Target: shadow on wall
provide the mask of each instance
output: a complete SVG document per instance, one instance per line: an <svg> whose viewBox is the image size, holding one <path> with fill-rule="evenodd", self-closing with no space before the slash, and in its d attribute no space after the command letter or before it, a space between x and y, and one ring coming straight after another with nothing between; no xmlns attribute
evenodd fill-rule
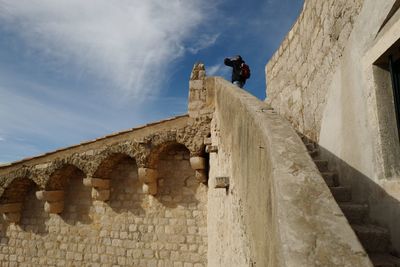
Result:
<svg viewBox="0 0 400 267"><path fill-rule="evenodd" d="M158 157L157 167L159 174L158 182L159 184L157 198L161 204L168 208L173 209L179 206L190 209L194 209L198 205L199 201L196 197L197 190L200 184L195 177L195 171L191 168L189 158L190 160L190 152L184 145L178 144L171 144L163 148Z"/></svg>
<svg viewBox="0 0 400 267"><path fill-rule="evenodd" d="M38 200L35 194L38 189L36 185L28 191L24 201L23 209L21 215L21 219L20 226L22 230L28 233L32 233L38 235L44 236L48 233L48 229L45 222L49 219L49 214L45 212L44 207L44 201Z"/></svg>
<svg viewBox="0 0 400 267"><path fill-rule="evenodd" d="M45 223L49 216L44 210L44 203L36 198L35 194L38 189L37 185L31 180L27 178L18 178L13 181L4 192L1 198L1 203L22 203L21 208L18 212L20 220L12 225L2 217L1 223L2 227L1 232L1 237L6 239L6 233L10 231L13 232L17 232L22 231L28 234L44 235L48 233L47 228Z"/></svg>
<svg viewBox="0 0 400 267"><path fill-rule="evenodd" d="M362 204L368 204L369 208L368 213L365 219L365 223L375 224L379 226L388 228L391 240L391 245L390 252L396 256L400 256L400 229L398 226L398 220L400 217L400 201L392 196L380 185L375 182L369 177L360 172L338 157L323 147L319 146L320 158L329 162L329 171L338 171L339 184L342 186L347 186L351 187L352 198L352 202ZM397 183L397 187L399 187L399 183Z"/></svg>
<svg viewBox="0 0 400 267"><path fill-rule="evenodd" d="M123 157L113 167L112 171L110 172L111 186L111 192L110 196L109 205L114 211L118 213L127 212L132 213L136 215L143 215L145 212L141 205L142 201L145 197L142 191L142 184L138 178L138 169L135 160L127 156Z"/></svg>
<svg viewBox="0 0 400 267"><path fill-rule="evenodd" d="M64 210L60 215L63 220L67 223L71 225L75 225L79 223L84 224L91 224L92 220L89 215L90 209L92 205L91 192L90 188L84 186L82 180L84 178L83 174L76 177L71 177L65 194Z"/></svg>
<svg viewBox="0 0 400 267"><path fill-rule="evenodd" d="M83 185L83 180L85 177L85 173L75 166L67 164L53 173L47 183L46 190L63 190L65 195L64 198L64 208L60 215L60 216L67 224L74 225L80 223L85 224L89 224L93 221L89 216L89 212L92 205L91 194L91 189Z"/></svg>

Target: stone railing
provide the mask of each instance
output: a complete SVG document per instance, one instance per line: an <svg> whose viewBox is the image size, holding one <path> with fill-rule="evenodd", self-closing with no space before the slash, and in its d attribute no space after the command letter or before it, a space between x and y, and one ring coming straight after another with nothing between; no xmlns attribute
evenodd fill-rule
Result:
<svg viewBox="0 0 400 267"><path fill-rule="evenodd" d="M217 148L210 156L210 169L208 211L208 254L209 266L357 266L372 266L368 258L309 155L303 143L290 124L267 105L253 96L220 78L209 77L206 82L209 90L215 90L215 114L211 125L212 145Z"/></svg>

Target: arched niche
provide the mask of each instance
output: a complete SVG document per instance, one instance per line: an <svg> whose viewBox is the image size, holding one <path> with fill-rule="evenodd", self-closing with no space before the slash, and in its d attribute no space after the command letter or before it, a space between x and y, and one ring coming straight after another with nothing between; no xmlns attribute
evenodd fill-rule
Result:
<svg viewBox="0 0 400 267"><path fill-rule="evenodd" d="M113 153L103 160L94 174L93 177L96 181L100 181L97 185L105 185L97 187L93 182L93 190L97 190L101 195L103 191L107 191L107 198L102 200L107 200L111 208L118 212L127 211L131 211L135 212L139 211L138 201L141 197L141 184L138 178L138 170L136 160L128 155L121 153Z"/></svg>
<svg viewBox="0 0 400 267"><path fill-rule="evenodd" d="M83 185L83 180L86 175L82 170L75 166L70 164L67 164L57 169L51 174L44 191L37 192L37 197L45 201L45 211L49 213L58 213L68 224L76 224L76 222L87 223L91 222L89 215L91 204L91 190Z"/></svg>
<svg viewBox="0 0 400 267"><path fill-rule="evenodd" d="M0 198L0 211L3 215L4 221L12 223L18 223L21 218L21 212L23 209L24 202L28 192L37 185L31 180L27 178L23 177L24 178L17 178L12 181L7 187Z"/></svg>
<svg viewBox="0 0 400 267"><path fill-rule="evenodd" d="M200 184L196 177L197 170L193 168L190 155L190 152L185 145L178 143L169 142L171 143L166 143L154 148L151 152L148 163L151 168L157 171L156 179L157 191L157 197L165 206L172 207L185 203L192 203L193 205L197 203L196 195L196 191Z"/></svg>

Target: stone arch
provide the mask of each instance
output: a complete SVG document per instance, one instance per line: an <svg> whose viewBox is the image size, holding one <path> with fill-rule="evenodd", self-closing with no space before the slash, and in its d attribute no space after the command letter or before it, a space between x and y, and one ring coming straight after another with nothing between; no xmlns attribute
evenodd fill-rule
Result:
<svg viewBox="0 0 400 267"><path fill-rule="evenodd" d="M173 209L180 205L197 205L196 192L200 184L196 179L196 170L193 169L190 163L191 155L190 150L183 144L176 142L167 142L155 147L152 151L149 158L149 165L157 171L157 185L158 185L156 198L165 206Z"/></svg>
<svg viewBox="0 0 400 267"><path fill-rule="evenodd" d="M81 169L74 165L70 164L66 163L68 164L64 164L59 167L55 168L49 176L49 177L46 183L45 188L46 191L65 190L68 185L69 181L71 177L85 177L85 174Z"/></svg>
<svg viewBox="0 0 400 267"><path fill-rule="evenodd" d="M50 175L45 187L45 190L37 193L38 198L45 201L45 211L49 213L55 213L60 214L64 221L70 224L74 224L77 222L86 223L90 222L89 212L91 205L91 190L83 185L83 180L86 176L82 170L76 166L71 164L64 164L53 171Z"/></svg>
<svg viewBox="0 0 400 267"><path fill-rule="evenodd" d="M138 169L136 159L130 155L123 153L112 153L101 162L93 176L96 181L102 181L102 184L108 186L101 188L94 188L91 190L100 190L100 194L103 190L107 190L107 196L108 204L113 210L119 213L121 212L128 211L137 214L143 212L143 210L140 205L140 201L143 197L141 190L142 183L138 180Z"/></svg>
<svg viewBox="0 0 400 267"><path fill-rule="evenodd" d="M150 151L150 153L148 157L147 164L148 167L153 169L157 169L158 163L161 157L166 155L164 154L174 150L187 150L190 155L190 151L184 143L180 143L176 141L167 141L169 142L165 142L153 147Z"/></svg>
<svg viewBox="0 0 400 267"><path fill-rule="evenodd" d="M104 179L110 179L109 177L112 171L120 162L125 160L130 159L136 162L136 159L130 155L123 153L109 153L106 158L101 161L93 175L93 177Z"/></svg>
<svg viewBox="0 0 400 267"><path fill-rule="evenodd" d="M0 199L0 211L3 215L5 221L13 223L18 223L21 218L21 211L23 210L23 206L27 193L31 190L37 186L34 181L25 177L20 177L14 179L8 184L3 193Z"/></svg>

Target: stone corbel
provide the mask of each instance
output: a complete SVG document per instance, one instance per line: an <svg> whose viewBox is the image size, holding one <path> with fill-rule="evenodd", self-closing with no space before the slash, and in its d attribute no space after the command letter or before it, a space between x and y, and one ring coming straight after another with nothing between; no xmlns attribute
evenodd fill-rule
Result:
<svg viewBox="0 0 400 267"><path fill-rule="evenodd" d="M0 204L0 213L4 214L3 215L3 219L8 222L13 223L17 223L19 222L21 217L22 203L7 203L3 204Z"/></svg>
<svg viewBox="0 0 400 267"><path fill-rule="evenodd" d="M100 201L105 201L109 200L110 196L110 179L105 179L88 177L88 178L83 179L83 184L88 187L92 187L91 193L92 199Z"/></svg>
<svg viewBox="0 0 400 267"><path fill-rule="evenodd" d="M149 168L144 168L142 167L138 169L138 173L139 179L143 184L143 192L148 194L155 195L157 194L157 182L158 174L157 170Z"/></svg>
<svg viewBox="0 0 400 267"><path fill-rule="evenodd" d="M45 201L44 208L45 212L52 214L57 214L62 213L62 212L64 208L64 192L63 190L51 191L47 191L43 190L41 191L37 191L36 194L37 199Z"/></svg>
<svg viewBox="0 0 400 267"><path fill-rule="evenodd" d="M207 181L206 166L206 159L202 157L191 157L190 160L190 164L193 170L194 168L195 172L195 176L197 180L201 183L205 183Z"/></svg>

